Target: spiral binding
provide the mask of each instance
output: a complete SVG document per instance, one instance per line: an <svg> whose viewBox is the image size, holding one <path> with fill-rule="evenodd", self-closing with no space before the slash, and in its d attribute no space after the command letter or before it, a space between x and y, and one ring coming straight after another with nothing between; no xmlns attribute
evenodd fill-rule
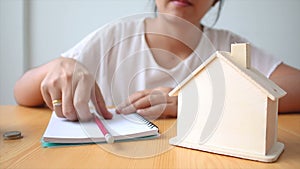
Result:
<svg viewBox="0 0 300 169"><path fill-rule="evenodd" d="M157 126L153 123L150 121L146 119L142 116L141 115L136 113L137 117L138 118L144 122L145 122L145 124L151 128L151 129L155 127L155 128L159 129L158 126Z"/></svg>

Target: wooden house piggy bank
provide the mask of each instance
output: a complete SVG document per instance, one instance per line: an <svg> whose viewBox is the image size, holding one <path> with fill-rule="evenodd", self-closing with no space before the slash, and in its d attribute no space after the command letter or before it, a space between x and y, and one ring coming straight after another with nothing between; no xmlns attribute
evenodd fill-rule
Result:
<svg viewBox="0 0 300 169"><path fill-rule="evenodd" d="M168 94L171 96L178 96L177 136L169 140L170 144L210 152L243 158L266 162L275 162L284 149L284 144L277 141L278 99L287 93L255 69L251 67L250 48L249 44L233 44L231 47L231 53L225 52L216 52L195 70L173 90Z"/></svg>

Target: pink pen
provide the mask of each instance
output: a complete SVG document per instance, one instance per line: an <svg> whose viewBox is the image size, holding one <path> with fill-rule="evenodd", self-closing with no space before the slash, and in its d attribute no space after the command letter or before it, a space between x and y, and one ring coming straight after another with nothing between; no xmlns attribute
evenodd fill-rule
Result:
<svg viewBox="0 0 300 169"><path fill-rule="evenodd" d="M97 125L101 131L105 138L106 142L110 144L113 143L114 143L114 138L107 130L100 119L94 114L93 114L95 121Z"/></svg>

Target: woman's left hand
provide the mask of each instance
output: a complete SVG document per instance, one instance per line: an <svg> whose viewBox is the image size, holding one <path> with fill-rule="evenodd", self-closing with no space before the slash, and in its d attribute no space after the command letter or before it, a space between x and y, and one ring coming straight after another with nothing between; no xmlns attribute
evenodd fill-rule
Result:
<svg viewBox="0 0 300 169"><path fill-rule="evenodd" d="M153 89L148 89L141 91L139 91L129 96L129 98L123 103L117 106L116 111L121 114L128 114L136 112L146 118L151 120L159 118L176 117L177 117L177 96L171 96L171 97L167 94L173 89L164 87L161 87Z"/></svg>

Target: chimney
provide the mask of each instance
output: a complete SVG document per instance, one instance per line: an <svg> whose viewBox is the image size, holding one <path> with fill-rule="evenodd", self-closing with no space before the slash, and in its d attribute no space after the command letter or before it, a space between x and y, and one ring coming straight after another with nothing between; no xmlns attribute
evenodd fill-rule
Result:
<svg viewBox="0 0 300 169"><path fill-rule="evenodd" d="M247 43L238 43L236 44L231 44L231 55L234 62L243 67L249 69L251 68L251 62L250 49L250 45Z"/></svg>

